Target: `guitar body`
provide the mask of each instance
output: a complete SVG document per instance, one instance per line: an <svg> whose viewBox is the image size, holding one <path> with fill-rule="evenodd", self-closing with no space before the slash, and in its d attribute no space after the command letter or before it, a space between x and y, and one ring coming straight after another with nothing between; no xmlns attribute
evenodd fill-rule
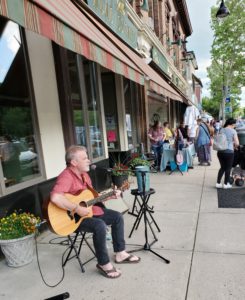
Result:
<svg viewBox="0 0 245 300"><path fill-rule="evenodd" d="M57 206L48 199L43 203L43 212L44 216L48 223L50 229L55 233L62 236L66 236L76 231L76 230L85 218L89 218L93 216L92 206L97 203L103 202L109 198L110 196L114 195L114 190L110 192L100 195L94 190L90 187L83 191L78 195L64 194L67 199L71 202L88 208L90 213L84 217L80 217L80 216L76 214L72 215L72 213ZM125 182L121 189L122 191L129 187L129 183Z"/></svg>
<svg viewBox="0 0 245 300"><path fill-rule="evenodd" d="M70 202L89 208L89 214L84 217L81 217L77 215L72 216L70 212L60 208L54 204L50 200L47 206L47 210L48 222L51 230L55 233L62 236L66 236L74 232L85 218L93 217L92 207L87 204L90 200L98 196L98 193L92 189L86 189L77 195L65 194L65 196Z"/></svg>

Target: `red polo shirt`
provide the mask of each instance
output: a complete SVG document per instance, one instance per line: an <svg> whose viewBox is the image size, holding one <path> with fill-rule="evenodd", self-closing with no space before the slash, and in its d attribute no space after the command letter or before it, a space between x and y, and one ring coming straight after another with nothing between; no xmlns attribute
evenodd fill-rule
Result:
<svg viewBox="0 0 245 300"><path fill-rule="evenodd" d="M68 167L58 176L58 177L54 186L51 192L51 194L56 193L65 194L63 193L68 193L73 195L77 195L81 193L81 192L89 187L92 187L92 183L90 178L88 174L86 173L81 174L83 175L85 179L84 181L80 178ZM93 215L102 215L103 211L101 207L95 205L92 209L93 209Z"/></svg>

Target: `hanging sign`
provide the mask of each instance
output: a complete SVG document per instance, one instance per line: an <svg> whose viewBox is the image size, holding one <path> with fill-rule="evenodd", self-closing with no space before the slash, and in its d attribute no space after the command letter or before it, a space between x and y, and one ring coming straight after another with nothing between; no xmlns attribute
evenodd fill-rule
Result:
<svg viewBox="0 0 245 300"><path fill-rule="evenodd" d="M109 26L111 30L112 30L118 35L127 43L133 48L136 49L137 47L137 38L138 30L128 18L126 4L126 0L88 0L87 2L88 6L92 9L101 20Z"/></svg>

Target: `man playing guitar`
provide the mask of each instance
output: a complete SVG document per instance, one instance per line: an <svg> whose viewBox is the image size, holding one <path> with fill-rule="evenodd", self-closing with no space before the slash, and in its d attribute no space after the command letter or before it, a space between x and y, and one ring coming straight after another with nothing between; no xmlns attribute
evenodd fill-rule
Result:
<svg viewBox="0 0 245 300"><path fill-rule="evenodd" d="M138 256L131 255L125 251L124 228L124 223L123 216L119 212L105 208L103 205L95 204L92 208L93 216L88 218L84 218L78 228L79 230L93 233L93 241L98 263L96 267L106 278L117 278L121 275L121 271L115 268L110 261L106 244L106 231L107 225L111 225L112 233L113 247L115 254L115 263L119 264L126 263L137 263L141 260ZM91 179L87 173L89 170L91 162L88 158L86 147L73 145L67 150L65 159L67 166L58 177L54 187L51 192L51 203L64 210L69 211L72 215L76 214L81 217L86 217L89 213L89 208L70 202L65 194L69 194L76 195L92 187ZM113 198L119 198L122 191L116 190Z"/></svg>

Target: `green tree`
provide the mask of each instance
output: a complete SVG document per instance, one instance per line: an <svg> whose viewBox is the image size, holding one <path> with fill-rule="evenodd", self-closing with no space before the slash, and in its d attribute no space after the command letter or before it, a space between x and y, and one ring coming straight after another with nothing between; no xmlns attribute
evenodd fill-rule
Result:
<svg viewBox="0 0 245 300"><path fill-rule="evenodd" d="M216 119L220 118L219 117L219 103L215 102L212 98L204 97L202 99L202 109L207 112L211 115Z"/></svg>
<svg viewBox="0 0 245 300"><path fill-rule="evenodd" d="M211 26L214 32L214 38L211 51L211 65L208 69L208 73L211 83L210 87L212 96L212 109L214 107L220 111L220 116L225 104L225 97L230 94L233 116L237 115L240 110L240 102L241 88L245 86L245 61L244 57L245 53L245 36L244 32L245 24L245 0L226 0L226 5L230 11L230 15L227 17L220 23L216 20L215 15L217 11L217 7L212 7L211 12ZM227 90L223 87L227 87Z"/></svg>
<svg viewBox="0 0 245 300"><path fill-rule="evenodd" d="M0 135L9 134L13 137L16 138L24 137L33 134L33 130L31 114L30 109L27 107L2 107L0 110Z"/></svg>

